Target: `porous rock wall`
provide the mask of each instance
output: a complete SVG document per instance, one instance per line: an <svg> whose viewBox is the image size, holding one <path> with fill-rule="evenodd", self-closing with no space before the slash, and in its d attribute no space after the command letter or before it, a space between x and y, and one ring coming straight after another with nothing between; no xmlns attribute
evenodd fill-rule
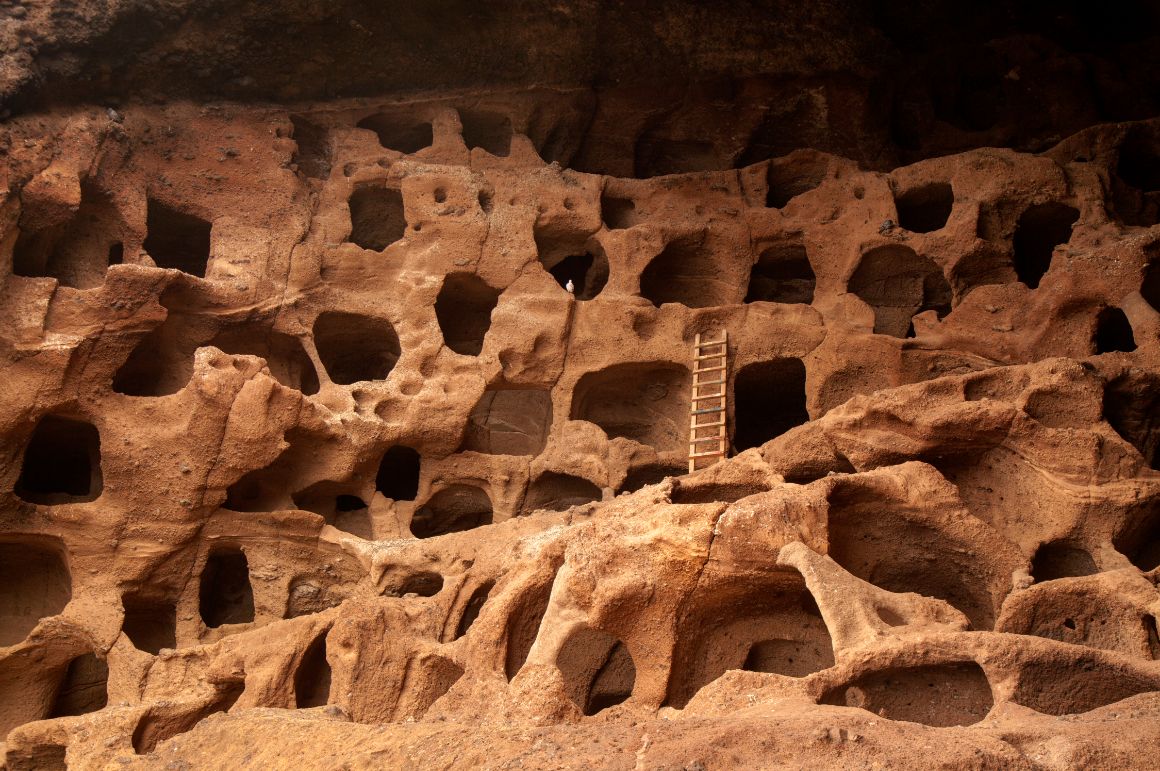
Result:
<svg viewBox="0 0 1160 771"><path fill-rule="evenodd" d="M1160 321L1160 121L1094 126L1037 155L983 148L878 173L811 149L730 170L638 178L590 175L544 161L568 143L574 100L567 92L531 90L384 101L340 101L302 110L224 103L72 109L14 118L5 127L0 233L3 387L0 424L0 724L9 768L402 766L715 768L741 766L1146 767L1160 745L1160 494L1156 350ZM691 340L729 331L732 459L686 475ZM655 151L678 161L697 148L663 143Z"/></svg>

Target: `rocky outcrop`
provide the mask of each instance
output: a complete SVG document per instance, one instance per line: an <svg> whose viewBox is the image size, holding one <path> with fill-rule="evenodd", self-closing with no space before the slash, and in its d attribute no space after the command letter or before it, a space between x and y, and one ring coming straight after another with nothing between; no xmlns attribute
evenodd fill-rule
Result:
<svg viewBox="0 0 1160 771"><path fill-rule="evenodd" d="M525 89L338 101L297 109L233 102L62 108L10 119L0 224L3 390L0 400L0 719L9 768L201 765L283 767L362 765L707 768L772 765L861 766L1146 767L1160 741L1160 482L1156 466L1160 122L1095 125L1037 154L987 147L878 172L813 148L743 164L696 166L724 146L728 125L696 146L667 134L622 155L574 132L585 91ZM729 331L732 459L684 475L693 336Z"/></svg>

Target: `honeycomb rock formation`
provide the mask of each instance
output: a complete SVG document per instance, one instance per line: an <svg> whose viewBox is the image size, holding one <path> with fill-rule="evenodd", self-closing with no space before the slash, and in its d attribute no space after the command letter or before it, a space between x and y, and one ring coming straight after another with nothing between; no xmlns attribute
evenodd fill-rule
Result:
<svg viewBox="0 0 1160 771"><path fill-rule="evenodd" d="M1096 123L1037 152L985 146L885 170L809 147L757 161L666 135L640 144L621 174L587 173L560 163L592 149L574 130L589 92L557 87L322 101L298 107L218 100L63 106L12 116L0 129L0 340L5 384L0 401L0 734L8 768L465 767L710 769L740 767L1152 768L1160 739L1160 120ZM687 474L692 340L728 330L731 458Z"/></svg>

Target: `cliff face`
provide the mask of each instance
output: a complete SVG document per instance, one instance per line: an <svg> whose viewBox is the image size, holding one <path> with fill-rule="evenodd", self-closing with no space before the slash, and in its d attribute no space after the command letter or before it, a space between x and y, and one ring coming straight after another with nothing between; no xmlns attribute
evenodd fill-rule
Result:
<svg viewBox="0 0 1160 771"><path fill-rule="evenodd" d="M27 3L1 23L36 42L7 56L0 203L0 437L0 731L9 768L233 767L885 767L1148 768L1160 744L1160 395L1160 120L1109 121L1151 116L1150 70L1098 76L1155 55L1144 30L1071 7L1030 31L1031 11L990 12L959 30L953 11L842 6L635 9L606 3L515 7L501 15L437 4L419 12L293 5ZM692 341L729 332L729 460L687 475ZM922 29L999 63L994 83L965 56L943 72Z"/></svg>

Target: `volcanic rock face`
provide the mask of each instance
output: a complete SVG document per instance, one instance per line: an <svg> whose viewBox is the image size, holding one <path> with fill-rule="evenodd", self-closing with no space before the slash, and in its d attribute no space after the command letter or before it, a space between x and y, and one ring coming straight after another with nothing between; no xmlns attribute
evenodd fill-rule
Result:
<svg viewBox="0 0 1160 771"><path fill-rule="evenodd" d="M1160 311L1160 121L1093 126L1040 154L984 148L875 173L837 155L806 149L736 169L636 178L585 173L549 162L574 139L575 95L555 89L393 100L349 100L298 110L229 103L77 108L13 118L4 128L6 189L0 207L4 381L0 427L0 722L9 768L414 766L718 768L736 766L1150 767L1160 744L1160 460ZM733 459L686 476L692 338L729 331ZM669 142L655 156L682 164L700 149Z"/></svg>

